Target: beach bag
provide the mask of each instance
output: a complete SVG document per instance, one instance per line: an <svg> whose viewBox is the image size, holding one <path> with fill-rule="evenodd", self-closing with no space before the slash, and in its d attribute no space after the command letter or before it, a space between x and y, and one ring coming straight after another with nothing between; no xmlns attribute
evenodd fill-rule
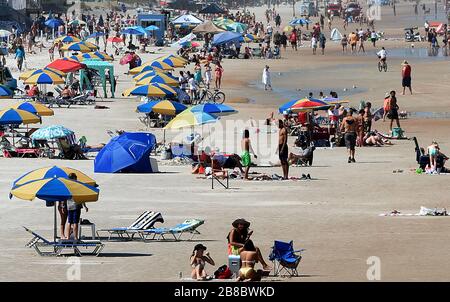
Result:
<svg viewBox="0 0 450 302"><path fill-rule="evenodd" d="M219 267L214 273L215 278L218 279L230 279L232 275L232 273L230 269L229 269L227 265L222 265L224 266Z"/></svg>

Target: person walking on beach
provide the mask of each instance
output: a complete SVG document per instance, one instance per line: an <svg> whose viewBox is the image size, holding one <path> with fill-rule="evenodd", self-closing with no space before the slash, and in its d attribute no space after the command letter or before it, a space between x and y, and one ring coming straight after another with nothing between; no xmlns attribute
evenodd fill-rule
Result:
<svg viewBox="0 0 450 302"><path fill-rule="evenodd" d="M208 90L210 88L210 84L212 80L212 69L208 61L204 66L205 68L205 84Z"/></svg>
<svg viewBox="0 0 450 302"><path fill-rule="evenodd" d="M258 157L257 156L253 150L249 136L249 130L245 128L241 145L243 152L241 156L242 164L242 165L245 169L244 170L244 178L245 180L249 180L248 173L249 175L249 170L252 163L251 159L251 155L252 153L256 159Z"/></svg>
<svg viewBox="0 0 450 302"><path fill-rule="evenodd" d="M326 38L324 34L322 32L319 37L319 43L321 50L321 54L324 55L326 40Z"/></svg>
<svg viewBox="0 0 450 302"><path fill-rule="evenodd" d="M344 133L344 138L345 144L349 152L348 163L356 162L355 161L355 151L357 135L357 122L355 118L353 116L354 109L350 108L347 112L347 116L344 117L341 124L341 132Z"/></svg>
<svg viewBox="0 0 450 302"><path fill-rule="evenodd" d="M372 30L370 34L372 45L373 43L373 47L376 47L376 42L378 38L378 36L376 32L374 31L376 30Z"/></svg>
<svg viewBox="0 0 450 302"><path fill-rule="evenodd" d="M399 107L397 103L396 92L397 91L392 91L390 92L389 103L389 107L388 105L389 110L387 116L391 121L390 122L390 130L392 133L392 129L394 120L396 121L396 124L399 129L400 127L400 125L398 111Z"/></svg>
<svg viewBox="0 0 450 302"><path fill-rule="evenodd" d="M346 35L344 33L344 35L341 40L342 52L344 53L348 51L348 39Z"/></svg>
<svg viewBox="0 0 450 302"><path fill-rule="evenodd" d="M288 154L289 156L287 140L288 140L287 130L283 121L280 118L278 128L279 128L279 132L278 149L279 157L283 172L283 179L287 180L289 176Z"/></svg>
<svg viewBox="0 0 450 302"><path fill-rule="evenodd" d="M297 45L297 32L294 30L293 30L289 38L289 40L291 44L292 49L296 51L298 50Z"/></svg>
<svg viewBox="0 0 450 302"><path fill-rule="evenodd" d="M204 281L212 278L206 274L205 270L206 262L214 266L215 262L210 255L209 252L205 252L207 248L201 244L196 244L190 258L190 264L193 269L191 273L191 278L198 281Z"/></svg>
<svg viewBox="0 0 450 302"><path fill-rule="evenodd" d="M221 81L224 70L221 65L220 62L218 62L215 69L215 87L216 89L220 89L221 87Z"/></svg>
<svg viewBox="0 0 450 302"><path fill-rule="evenodd" d="M263 71L262 78L262 83L264 84L264 88L266 91L270 89L271 90L272 90L271 81L271 77L268 64L266 65Z"/></svg>
<svg viewBox="0 0 450 302"><path fill-rule="evenodd" d="M349 36L350 43L351 47L351 53L353 53L357 50L356 49L358 38L357 34L354 33L356 32L352 32Z"/></svg>
<svg viewBox="0 0 450 302"><path fill-rule="evenodd" d="M23 45L19 45L16 50L15 54L15 58L17 62L17 66L20 72L21 70L22 72L23 63L25 59L25 51Z"/></svg>
<svg viewBox="0 0 450 302"><path fill-rule="evenodd" d="M68 199L67 201L68 217L68 226L65 231L66 231L66 235L65 238L69 240L72 229L73 231L74 240L77 241L79 240L78 236L79 232L78 233L81 213L81 209L84 207L87 213L89 209L86 207L85 203L78 203L76 202L72 199ZM77 181L77 177L76 174L72 173L70 174L69 175L69 179Z"/></svg>
<svg viewBox="0 0 450 302"><path fill-rule="evenodd" d="M311 46L313 54L314 55L316 55L317 45L317 39L314 35L311 39Z"/></svg>
<svg viewBox="0 0 450 302"><path fill-rule="evenodd" d="M402 70L402 84L403 90L402 94L405 95L405 90L407 86L411 94L412 94L411 81L411 67L406 60L405 60L402 65L403 65Z"/></svg>
<svg viewBox="0 0 450 302"><path fill-rule="evenodd" d="M364 42L364 36L363 36L359 38L359 44L358 53L362 50L363 53L365 53Z"/></svg>

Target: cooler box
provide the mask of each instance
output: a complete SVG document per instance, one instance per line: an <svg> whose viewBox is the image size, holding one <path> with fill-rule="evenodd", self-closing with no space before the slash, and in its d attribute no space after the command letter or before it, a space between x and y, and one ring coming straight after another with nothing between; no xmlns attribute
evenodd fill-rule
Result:
<svg viewBox="0 0 450 302"><path fill-rule="evenodd" d="M397 127L392 129L392 137L395 138L402 138L404 133L402 129Z"/></svg>
<svg viewBox="0 0 450 302"><path fill-rule="evenodd" d="M228 266L230 270L235 277L239 276L240 264L240 256L236 255L229 255L228 258Z"/></svg>

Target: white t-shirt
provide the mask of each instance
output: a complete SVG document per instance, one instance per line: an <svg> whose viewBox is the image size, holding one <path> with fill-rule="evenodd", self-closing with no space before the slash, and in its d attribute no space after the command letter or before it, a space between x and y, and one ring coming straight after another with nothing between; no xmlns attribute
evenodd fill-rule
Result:
<svg viewBox="0 0 450 302"><path fill-rule="evenodd" d="M192 90L197 90L197 86L196 82L194 78L190 78L188 82L189 86L189 89Z"/></svg>
<svg viewBox="0 0 450 302"><path fill-rule="evenodd" d="M383 50L380 50L377 54L379 57L383 59L386 58L387 55L386 50L382 49Z"/></svg>

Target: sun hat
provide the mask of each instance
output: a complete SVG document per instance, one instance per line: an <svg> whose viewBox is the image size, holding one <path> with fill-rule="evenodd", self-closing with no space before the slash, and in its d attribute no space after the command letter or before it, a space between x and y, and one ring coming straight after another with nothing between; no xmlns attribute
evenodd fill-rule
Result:
<svg viewBox="0 0 450 302"><path fill-rule="evenodd" d="M250 226L250 222L249 222L242 218L238 218L240 219L236 219L232 224L233 227L237 228L240 224L244 225L244 227L248 228Z"/></svg>
<svg viewBox="0 0 450 302"><path fill-rule="evenodd" d="M389 98L390 97L390 93L388 92L385 93L385 98Z"/></svg>

